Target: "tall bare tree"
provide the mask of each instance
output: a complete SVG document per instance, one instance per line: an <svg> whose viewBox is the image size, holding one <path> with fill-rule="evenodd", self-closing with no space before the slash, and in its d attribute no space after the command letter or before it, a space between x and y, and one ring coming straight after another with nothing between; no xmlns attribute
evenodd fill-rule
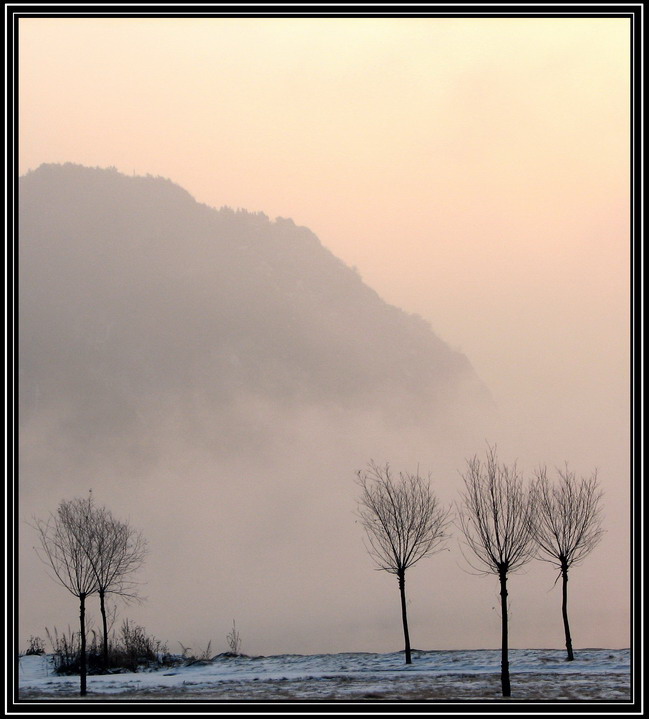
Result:
<svg viewBox="0 0 649 719"><path fill-rule="evenodd" d="M105 602L107 593L127 600L138 599L137 587L131 576L142 566L147 550L147 543L141 533L130 526L129 522L116 519L106 507L93 505L91 498L92 527L91 534L91 564L96 577L102 620L103 639L102 650L102 662L105 670L108 664L108 625Z"/></svg>
<svg viewBox="0 0 649 719"><path fill-rule="evenodd" d="M568 569L581 563L600 541L603 533L600 501L602 496L595 470L590 478L582 478L578 481L566 463L564 470L557 469L558 478L555 484L550 481L544 466L537 470L533 488L533 499L535 510L533 527L538 549L537 557L555 566L558 570L557 580L562 578L562 613L568 662L574 660L574 656L567 611Z"/></svg>
<svg viewBox="0 0 649 719"><path fill-rule="evenodd" d="M446 529L449 523L450 508L442 507L430 487L430 476L427 481L417 474L399 473L399 480L393 479L388 462L382 467L370 462L367 470L357 472L357 482L361 489L357 513L366 532L369 542L368 552L380 569L397 576L400 593L406 664L412 663L406 604L405 585L405 571L421 559L443 549L443 541L447 538Z"/></svg>
<svg viewBox="0 0 649 719"><path fill-rule="evenodd" d="M458 509L458 520L467 545L477 561L477 565L468 560L470 565L480 573L497 575L500 583L501 611L501 682L503 696L511 696L508 654L508 619L507 584L508 574L517 570L531 560L534 554L535 546L530 524L532 507L529 494L515 463L511 466L499 463L495 447L489 447L484 464L477 456L467 461L467 470L463 475L465 490L462 495L462 502Z"/></svg>
<svg viewBox="0 0 649 719"><path fill-rule="evenodd" d="M34 526L38 534L41 549L36 548L37 555L52 569L55 579L72 594L79 599L80 613L80 695L87 695L87 671L85 614L87 597L98 591L98 582L93 566L94 557L92 551L92 502L89 498L63 501L59 504L56 514L51 514L47 521L36 519Z"/></svg>

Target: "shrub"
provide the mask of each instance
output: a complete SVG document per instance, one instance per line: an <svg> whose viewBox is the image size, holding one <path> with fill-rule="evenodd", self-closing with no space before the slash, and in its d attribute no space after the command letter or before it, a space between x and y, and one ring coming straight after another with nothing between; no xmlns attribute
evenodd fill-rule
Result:
<svg viewBox="0 0 649 719"><path fill-rule="evenodd" d="M226 638L229 646L230 652L234 655L239 655L241 648L241 640L240 635L236 628L236 624L233 619L233 627L231 631Z"/></svg>
<svg viewBox="0 0 649 719"><path fill-rule="evenodd" d="M207 646L204 651L199 654L198 659L200 661L210 661L211 659L211 640L209 640Z"/></svg>
<svg viewBox="0 0 649 719"><path fill-rule="evenodd" d="M185 647L180 641L179 643L182 649L182 656L180 659L185 666L189 666L197 663L204 664L212 662L211 643L211 639L204 650L197 653L199 654L190 654L191 648L189 647Z"/></svg>
<svg viewBox="0 0 649 719"><path fill-rule="evenodd" d="M53 667L56 674L78 674L80 669L80 646L79 633L71 630L68 625L68 633L63 632L60 636L56 627L55 627L52 635L47 627L46 633L52 647L53 653Z"/></svg>
<svg viewBox="0 0 649 719"><path fill-rule="evenodd" d="M45 649L44 642L40 637L36 637L30 636L28 647L24 653L25 656L34 655L41 655L45 653Z"/></svg>
<svg viewBox="0 0 649 719"><path fill-rule="evenodd" d="M147 634L144 628L124 620L117 639L113 636L108 647L108 664L104 669L102 651L102 643L95 632L91 630L92 638L88 641L87 652L87 665L89 674L116 673L123 671L136 672L143 669L151 669L172 665L179 662L167 651L167 645L154 637ZM68 628L68 634L59 634L55 627L53 636L46 630L53 648L54 658L54 671L58 674L78 674L80 669L80 648L79 633L73 632Z"/></svg>

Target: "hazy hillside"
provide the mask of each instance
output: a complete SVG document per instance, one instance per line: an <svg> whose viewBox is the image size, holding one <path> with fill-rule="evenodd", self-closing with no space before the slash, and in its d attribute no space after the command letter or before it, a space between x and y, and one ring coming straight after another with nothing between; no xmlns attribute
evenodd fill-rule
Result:
<svg viewBox="0 0 649 719"><path fill-rule="evenodd" d="M115 171L68 165L44 165L20 179L20 363L22 419L52 403L65 403L68 428L83 437L85 431L122 433L143 420L144 408L152 403L185 403L191 416L193 405L227 416L230 407L242 394L285 403L321 403L352 409L376 409L399 421L458 415L458 408L484 403L487 395L465 357L446 346L423 320L387 304L351 269L329 252L312 232L288 219L270 220L265 214L199 205L184 189L162 178L125 176Z"/></svg>
<svg viewBox="0 0 649 719"><path fill-rule="evenodd" d="M482 408L489 398L465 357L448 349L424 321L387 305L358 275L324 248L312 233L288 220L270 221L265 215L205 207L171 181L69 165L45 165L20 179L19 273L21 618L22 635L43 633L43 626L67 626L77 614L65 591L53 585L33 549L32 517L47 516L62 499L92 493L119 516L130 517L151 544L142 574L146 603L128 608L128 616L159 636L198 646L227 633L235 616L256 652L315 652L400 646L399 623L388 620L396 608L396 587L387 591L369 562L355 517L355 473L371 459L391 462L395 468L429 472L444 503L457 498L458 468L489 434ZM452 552L445 552L446 571L457 570ZM358 618L378 615L381 628Z"/></svg>

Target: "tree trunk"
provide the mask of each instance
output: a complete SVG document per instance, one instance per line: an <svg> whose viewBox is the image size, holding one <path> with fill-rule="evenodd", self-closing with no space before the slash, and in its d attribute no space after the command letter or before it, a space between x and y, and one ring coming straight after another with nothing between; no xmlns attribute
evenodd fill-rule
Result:
<svg viewBox="0 0 649 719"><path fill-rule="evenodd" d="M108 667L108 632L106 611L105 604L105 592L101 591L99 592L100 602L100 608L102 619L103 636L102 657L102 663L103 671L106 672Z"/></svg>
<svg viewBox="0 0 649 719"><path fill-rule="evenodd" d="M85 594L81 594L79 598L80 600L80 696L84 696L87 694L86 685L87 666L86 657L86 642L85 619Z"/></svg>
<svg viewBox="0 0 649 719"><path fill-rule="evenodd" d="M500 585L501 607L502 638L501 647L501 677L502 693L505 698L511 696L508 654L508 623L507 600L507 591L506 586L507 578L506 571L499 571Z"/></svg>
<svg viewBox="0 0 649 719"><path fill-rule="evenodd" d="M407 665L412 663L410 642L407 618L406 600L405 593L405 571L400 571L398 575L399 586L401 602L402 619L403 625L405 645L405 661Z"/></svg>
<svg viewBox="0 0 649 719"><path fill-rule="evenodd" d="M567 661L573 661L574 657L567 612L567 593L568 571L568 566L563 563L561 568L562 580L562 612L565 635L567 654Z"/></svg>

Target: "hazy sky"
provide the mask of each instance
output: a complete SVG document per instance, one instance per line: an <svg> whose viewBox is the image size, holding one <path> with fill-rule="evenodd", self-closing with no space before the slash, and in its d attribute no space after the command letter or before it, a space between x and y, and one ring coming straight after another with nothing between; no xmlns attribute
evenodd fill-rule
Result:
<svg viewBox="0 0 649 719"><path fill-rule="evenodd" d="M20 19L20 173L46 162L71 162L171 178L201 202L217 207L225 205L292 218L315 232L323 244L358 272L386 301L423 316L443 339L466 354L502 409L502 426L489 439L530 469L539 461L561 465L565 459L582 475L598 467L606 494L607 540L583 569L583 597L597 590L599 581L618 588L599 615L597 632L585 642L628 646L629 342L629 21L625 19L304 19Z"/></svg>

